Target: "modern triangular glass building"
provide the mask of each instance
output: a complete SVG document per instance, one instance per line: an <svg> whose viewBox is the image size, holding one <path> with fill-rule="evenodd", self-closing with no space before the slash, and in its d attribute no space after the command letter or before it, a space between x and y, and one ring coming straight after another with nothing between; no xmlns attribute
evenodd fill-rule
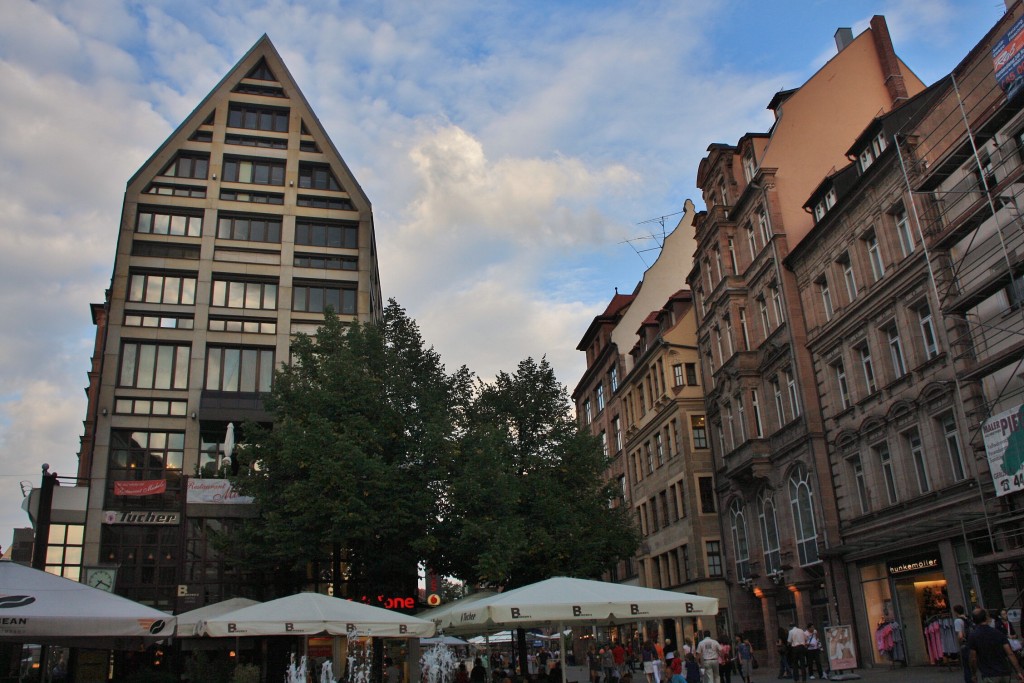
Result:
<svg viewBox="0 0 1024 683"><path fill-rule="evenodd" d="M377 320L382 307L371 204L266 35L261 38L127 183L112 279L105 302L92 306L97 332L79 474L91 486L82 556L84 579L116 569L113 591L163 610L179 612L251 592L239 570L222 563L211 543L212 531L227 529L248 511L221 476L231 465L228 435L248 420L270 421L262 402L275 368L287 359L293 334L315 333L329 306L345 320Z"/></svg>

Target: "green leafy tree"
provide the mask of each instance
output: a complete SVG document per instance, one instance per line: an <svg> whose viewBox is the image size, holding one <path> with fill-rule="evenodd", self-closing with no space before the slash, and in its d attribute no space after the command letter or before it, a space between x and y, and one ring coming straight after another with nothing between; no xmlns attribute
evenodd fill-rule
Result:
<svg viewBox="0 0 1024 683"><path fill-rule="evenodd" d="M520 362L514 374L500 373L492 384L480 383L467 417L467 426L449 474L449 485L436 531L430 566L473 584L513 588L557 575L596 578L615 562L634 553L640 540L626 508L608 506L617 493L604 474L608 463L597 438L583 430L572 416L570 399L545 358L538 362L529 358Z"/></svg>
<svg viewBox="0 0 1024 683"><path fill-rule="evenodd" d="M274 417L272 428L246 425L244 453L250 454L254 466L236 481L241 493L254 496L257 515L248 521L226 549L238 559L262 571L276 583L275 593L283 593L339 573L345 581L336 582L339 592L358 599L385 593L407 595L415 590L416 567L430 545L426 534L437 518L437 504L460 429L459 423L472 392L472 377L464 367L449 376L436 352L425 347L416 324L393 299L387 306L380 323L346 325L330 312L315 337L300 335L292 345L292 362L279 370L265 404Z"/></svg>

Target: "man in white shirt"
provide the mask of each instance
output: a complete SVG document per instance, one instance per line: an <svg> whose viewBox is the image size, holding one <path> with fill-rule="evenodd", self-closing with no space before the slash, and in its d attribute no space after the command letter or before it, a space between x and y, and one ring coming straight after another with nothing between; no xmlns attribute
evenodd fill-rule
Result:
<svg viewBox="0 0 1024 683"><path fill-rule="evenodd" d="M704 683L719 683L720 670L719 665L719 659L721 647L719 643L711 637L711 630L704 630L704 637L696 647L696 658L704 673Z"/></svg>
<svg viewBox="0 0 1024 683"><path fill-rule="evenodd" d="M794 682L807 680L806 658L806 635L803 629L802 629L792 622L787 641L791 648L792 658L793 678Z"/></svg>

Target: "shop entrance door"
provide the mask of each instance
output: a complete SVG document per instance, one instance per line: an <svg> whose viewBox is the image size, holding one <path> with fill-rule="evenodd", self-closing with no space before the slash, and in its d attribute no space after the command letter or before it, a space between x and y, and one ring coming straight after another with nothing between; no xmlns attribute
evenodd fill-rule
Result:
<svg viewBox="0 0 1024 683"><path fill-rule="evenodd" d="M906 663L913 666L921 666L930 664L924 633L924 627L934 619L951 615L951 609L948 598L947 583L942 572L933 572L894 579L898 613L897 617L902 626Z"/></svg>

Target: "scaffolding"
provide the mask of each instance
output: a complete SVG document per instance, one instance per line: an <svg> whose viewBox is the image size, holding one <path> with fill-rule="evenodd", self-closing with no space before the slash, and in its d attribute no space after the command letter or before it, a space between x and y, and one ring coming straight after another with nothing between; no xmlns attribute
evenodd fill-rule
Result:
<svg viewBox="0 0 1024 683"><path fill-rule="evenodd" d="M924 94L931 99L896 137L906 189L914 199L910 211L927 255L930 280L944 320L948 350L955 370L957 394L969 426L968 445L976 453L984 453L983 424L993 416L1024 403L1024 161L1024 119L1020 98L1009 102L996 78L990 53L975 50L956 70ZM981 565L996 565L1000 587L1021 586L1024 575L1024 511L1013 495L997 499L989 483L978 479L978 490L984 512L984 524L962 525L963 538L973 550L971 557L959 558L965 588L978 584ZM1015 591L1014 605L1020 605L1022 594Z"/></svg>
<svg viewBox="0 0 1024 683"><path fill-rule="evenodd" d="M905 127L899 145L905 181L913 197L919 233L927 251L932 283L944 317L949 346L957 372L958 387L971 428L970 445L982 449L981 425L992 415L1024 402L1024 204L1024 120L1020 102L1008 103L993 74L991 60L978 59L962 72L951 73L946 84L936 84L935 101Z"/></svg>

